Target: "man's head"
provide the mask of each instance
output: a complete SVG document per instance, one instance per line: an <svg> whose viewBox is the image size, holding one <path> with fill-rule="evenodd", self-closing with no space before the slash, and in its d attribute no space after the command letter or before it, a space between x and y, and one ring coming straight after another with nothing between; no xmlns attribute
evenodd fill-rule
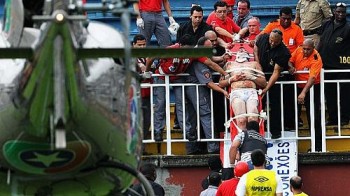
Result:
<svg viewBox="0 0 350 196"><path fill-rule="evenodd" d="M282 36L283 36L282 32L278 29L274 29L274 31L273 29L269 36L269 43L271 48L274 48L278 46L282 43Z"/></svg>
<svg viewBox="0 0 350 196"><path fill-rule="evenodd" d="M193 36L188 34L183 35L181 38L180 38L178 42L180 45L180 47L185 47L194 46L192 45L196 44Z"/></svg>
<svg viewBox="0 0 350 196"><path fill-rule="evenodd" d="M204 36L200 38L199 39L197 43L197 46L201 46L204 47L202 46L206 47L210 47L211 48L213 46L211 41L207 38Z"/></svg>
<svg viewBox="0 0 350 196"><path fill-rule="evenodd" d="M255 149L257 150L253 150L251 154L251 159L254 166L255 167L260 167L264 166L265 162L265 156L264 152L260 149Z"/></svg>
<svg viewBox="0 0 350 196"><path fill-rule="evenodd" d="M245 173L249 172L249 166L247 162L243 161L239 161L235 166L234 169L234 173L235 177L239 178L240 177L244 175Z"/></svg>
<svg viewBox="0 0 350 196"><path fill-rule="evenodd" d="M292 178L291 176L290 183L291 191L296 190L301 190L303 184L302 180L300 176L293 176Z"/></svg>
<svg viewBox="0 0 350 196"><path fill-rule="evenodd" d="M222 162L220 158L221 157L215 156L211 157L208 160L208 165L210 169L210 170L218 172L222 169Z"/></svg>
<svg viewBox="0 0 350 196"><path fill-rule="evenodd" d="M248 62L250 57L248 53L245 51L238 51L236 54L236 56L235 61L239 63Z"/></svg>
<svg viewBox="0 0 350 196"><path fill-rule="evenodd" d="M308 38L309 39L305 39L302 46L303 50L303 53L304 57L309 57L313 52L314 46L314 42L313 40Z"/></svg>
<svg viewBox="0 0 350 196"><path fill-rule="evenodd" d="M206 32L204 36L209 39L212 43L213 47L216 47L218 44L217 36L215 32L211 30L210 30Z"/></svg>
<svg viewBox="0 0 350 196"><path fill-rule="evenodd" d="M222 0L227 3L227 14L228 14L232 13L235 2L235 0Z"/></svg>
<svg viewBox="0 0 350 196"><path fill-rule="evenodd" d="M237 3L237 11L240 18L243 18L249 13L250 9L250 1L248 0L239 0Z"/></svg>
<svg viewBox="0 0 350 196"><path fill-rule="evenodd" d="M191 15L190 17L192 24L193 27L198 27L201 22L202 22L203 18L203 11L202 7L201 7L197 5L193 6L192 5L191 11Z"/></svg>
<svg viewBox="0 0 350 196"><path fill-rule="evenodd" d="M260 26L261 26L259 18L255 17L252 17L252 18L248 20L248 30L250 35L256 35L260 33Z"/></svg>
<svg viewBox="0 0 350 196"><path fill-rule="evenodd" d="M292 16L292 9L289 7L283 7L280 9L280 13L279 17L280 21L280 25L284 28L287 28L291 26Z"/></svg>
<svg viewBox="0 0 350 196"><path fill-rule="evenodd" d="M155 181L157 176L156 173L156 166L154 164L148 163L146 163L142 165L141 164L140 171L147 179L151 181Z"/></svg>
<svg viewBox="0 0 350 196"><path fill-rule="evenodd" d="M132 44L134 48L142 48L146 47L146 39L143 35L139 34L135 35L133 39Z"/></svg>
<svg viewBox="0 0 350 196"><path fill-rule="evenodd" d="M334 9L334 13L335 21L337 22L341 22L346 20L346 4L344 3L337 3Z"/></svg>
<svg viewBox="0 0 350 196"><path fill-rule="evenodd" d="M209 179L208 182L209 180L209 185L215 186L218 187L220 185L221 181L221 177L219 173L217 172L213 172L209 175Z"/></svg>
<svg viewBox="0 0 350 196"><path fill-rule="evenodd" d="M248 124L246 126L247 130L253 130L257 132L259 132L259 123L257 121L253 120L252 120L246 123Z"/></svg>
<svg viewBox="0 0 350 196"><path fill-rule="evenodd" d="M214 5L214 10L217 17L221 20L225 20L227 15L227 3L223 1L217 1Z"/></svg>

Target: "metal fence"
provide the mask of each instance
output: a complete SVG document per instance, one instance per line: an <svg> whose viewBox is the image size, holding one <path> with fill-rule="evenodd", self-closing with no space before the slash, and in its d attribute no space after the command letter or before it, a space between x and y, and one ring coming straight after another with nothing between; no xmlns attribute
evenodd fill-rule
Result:
<svg viewBox="0 0 350 196"><path fill-rule="evenodd" d="M320 75L321 78L320 83L320 97L321 101L320 106L321 118L322 152L326 152L327 150L326 140L345 139L349 139L350 135L342 133L344 126L341 126L341 120L340 88L341 84L350 83L350 78L339 80L325 80L325 74L350 73L350 70L326 70L322 69ZM166 142L166 155L173 155L172 144L178 142L189 142L185 136L185 127L182 131L182 137L172 138L171 115L171 108L175 103L171 103L172 87L179 86L182 88L182 95L186 94L185 93L185 88L189 86L195 86L197 95L198 95L198 88L202 84L186 83L171 83L169 79L170 75L165 75L153 74L152 77L155 78L160 76L164 77L164 84L158 84L142 83L140 88L150 88L151 93L151 106L154 105L154 87L164 87L165 89L166 102L165 125L164 130L165 136L163 142ZM315 127L314 129L315 119L313 107L314 88L310 88L310 119L309 134L300 134L298 123L298 112L294 112L294 120L295 130L284 130L284 120L285 108L283 104L284 96L283 89L288 86L293 86L294 93L292 94L297 95L297 84L306 82L290 81L279 81L274 85L281 85L281 120L282 128L280 140L287 140L291 139L300 141L301 140L309 140L311 144L310 148L311 152L315 152ZM337 103L332 103L337 105L339 109L337 114L338 118L337 126L332 127L336 134L327 134L326 120L327 115L325 95L325 83L335 83L337 87L336 91L337 93ZM203 138L199 129L197 128L198 142L203 142L214 141L221 142L229 140L231 138L221 138L214 128L214 114L211 112L211 132L212 138ZM269 91L266 95L266 108L265 108L267 115L265 130L265 136L267 139L271 139L270 129L269 108ZM143 139L143 143L155 143L154 136L154 119L153 115L155 111L153 107L151 107L151 125L149 130L151 137ZM183 101L183 120L185 117L185 113L186 109L185 105L186 96L182 96ZM211 104L210 104L212 111L214 106L213 99L213 90L210 89ZM229 102L223 100L225 109L224 111L229 110ZM297 100L295 95L293 104L294 108L294 111L297 111ZM197 112L196 117L197 127L200 127L200 117ZM225 112L225 122L229 120L230 116ZM225 135L231 130L227 127L224 131ZM186 77L189 74L180 74L176 76ZM296 72L296 74L307 73L307 71L302 71L300 72ZM187 126L186 125L184 120L183 127Z"/></svg>

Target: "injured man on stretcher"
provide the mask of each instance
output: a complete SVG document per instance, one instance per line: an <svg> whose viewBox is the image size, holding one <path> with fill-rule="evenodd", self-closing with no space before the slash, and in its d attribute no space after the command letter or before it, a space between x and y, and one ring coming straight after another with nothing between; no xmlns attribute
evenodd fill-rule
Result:
<svg viewBox="0 0 350 196"><path fill-rule="evenodd" d="M259 115L258 106L259 102L258 95L258 89L263 89L266 85L266 81L265 76L259 63L255 61L249 61L250 56L245 49L241 48L236 54L235 61L227 62L224 68L226 72L230 73L230 77L227 79L221 79L219 83L220 87L225 87L229 86L231 88L230 99L230 104L235 116L234 118L236 121L237 125L240 130L245 130L247 121L258 121Z"/></svg>

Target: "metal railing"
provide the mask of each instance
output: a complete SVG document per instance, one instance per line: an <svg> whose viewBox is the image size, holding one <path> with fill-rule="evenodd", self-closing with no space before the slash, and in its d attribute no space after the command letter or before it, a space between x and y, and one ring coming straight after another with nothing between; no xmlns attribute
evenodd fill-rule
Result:
<svg viewBox="0 0 350 196"><path fill-rule="evenodd" d="M165 139L162 141L166 143L166 155L173 155L172 147L172 143L181 142L189 142L186 138L185 129L186 125L185 120L185 113L186 109L185 104L185 88L189 86L196 86L196 92L198 96L198 87L204 85L200 84L188 83L171 83L169 79L170 75L165 75L153 74L152 77L159 77L161 76L165 78L164 84L156 84L142 83L140 88L150 88L151 92L151 106L154 106L154 99L153 94L155 87L164 87L166 95L166 114L166 121L164 130L166 134ZM315 152L315 122L313 98L314 96L314 88L310 88L310 111L309 134L300 134L298 125L297 98L297 84L304 83L307 82L293 81L279 81L274 85L281 85L281 115L282 113L281 122L282 126L281 137L282 140L308 140L312 143L310 148L311 152ZM321 104L320 102L322 141L322 151L326 153L327 149L326 140L343 139L350 139L350 135L345 135L341 132L343 128L340 121L341 114L339 109L338 112L338 126L332 128L337 129L337 135L326 135L326 119L327 113L325 95L325 83L337 83L337 94L338 100L336 104L340 109L340 84L350 82L350 78L342 80L325 80L324 77L326 73L331 73L350 72L350 70L326 70L322 69L320 75L320 94ZM182 137L178 138L172 138L171 130L171 88L175 86L180 86L182 89L183 117L184 121L183 124ZM294 98L295 131L291 132L283 129L285 123L283 119L285 113L283 103L284 96L283 89L287 85L293 85L294 93L295 97ZM211 121L211 132L212 138L203 138L199 129L197 128L198 142L203 142L214 141L221 142L230 140L230 138L221 138L216 134L217 130L214 129L214 117L213 112L211 114L212 123ZM267 117L265 131L265 136L267 139L271 139L270 129L269 108L269 92L266 93L267 99L266 107ZM151 107L151 125L150 127L151 137L143 140L143 143L155 143L154 136L154 119L153 115L155 111L153 107ZM210 89L211 104L210 105L212 111L215 106L213 102L213 90ZM196 117L197 127L200 127L200 117L198 113L196 113ZM225 101L225 111L228 110L229 106L228 101ZM225 122L231 118L225 113ZM188 76L188 74L180 74L176 76L184 77ZM295 74L308 73L308 71L300 71ZM225 136L229 131L229 127L224 130ZM199 111L198 104L197 105L197 111ZM282 74L288 74L287 72Z"/></svg>

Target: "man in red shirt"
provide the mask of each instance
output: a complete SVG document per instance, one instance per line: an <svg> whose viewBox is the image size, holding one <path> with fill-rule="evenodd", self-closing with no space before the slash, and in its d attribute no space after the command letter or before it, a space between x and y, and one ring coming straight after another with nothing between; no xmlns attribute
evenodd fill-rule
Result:
<svg viewBox="0 0 350 196"><path fill-rule="evenodd" d="M235 177L233 178L222 182L218 188L216 195L217 196L236 196L235 191L240 178L242 176L249 171L249 167L247 162L243 161L241 161L237 163L234 168L234 173Z"/></svg>
<svg viewBox="0 0 350 196"><path fill-rule="evenodd" d="M219 1L214 4L214 9L215 15L212 20L206 20L207 24L211 25L214 30L218 33L219 37L225 41L227 43L228 43L232 42L234 37L234 33L238 33L240 31L240 27L236 24L235 24L233 20L228 17L227 16L227 3L222 1Z"/></svg>
<svg viewBox="0 0 350 196"><path fill-rule="evenodd" d="M139 32L146 37L147 45L149 45L153 34L156 36L158 43L161 47L165 47L171 45L171 39L168 28L162 13L162 4L164 8L168 15L170 25L176 23L172 15L169 0L139 0L139 2L134 4L134 9L138 14L136 22Z"/></svg>
<svg viewBox="0 0 350 196"><path fill-rule="evenodd" d="M233 8L235 4L235 0L222 0L222 1L227 3L227 17L233 20L234 19ZM209 20L209 23L214 19L215 15L215 11L214 11L210 13L207 18L207 24L208 22Z"/></svg>
<svg viewBox="0 0 350 196"><path fill-rule="evenodd" d="M311 103L314 104L314 128L316 141L315 148L317 152L322 150L321 122L320 105L320 76L319 74L322 68L322 60L320 54L314 48L314 41L311 39L306 39L301 47L297 48L293 53L289 61L289 65L295 68L290 70L292 74L296 71L309 71L309 73L301 73L295 74L295 79L298 81L304 81L307 83L300 83L297 85L298 91L297 102L298 100L298 110L301 111L301 106L303 103L306 107L307 112L307 116L309 127L311 127L310 115L310 95L309 91L312 86L314 90L314 99Z"/></svg>

